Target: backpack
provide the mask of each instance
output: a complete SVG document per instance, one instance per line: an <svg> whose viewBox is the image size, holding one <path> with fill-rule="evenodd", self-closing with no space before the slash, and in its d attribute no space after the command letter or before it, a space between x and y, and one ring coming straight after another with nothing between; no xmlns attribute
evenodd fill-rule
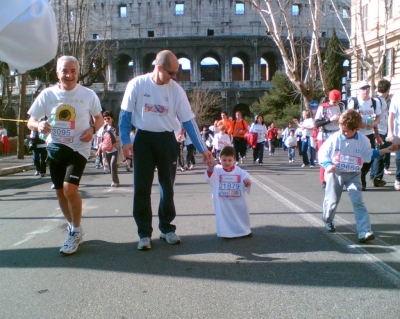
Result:
<svg viewBox="0 0 400 319"><path fill-rule="evenodd" d="M356 97L352 97L348 100L348 104L351 102L349 101L354 101L354 110L358 110L359 109L359 105L358 100ZM374 113L376 113L376 100L373 98L371 98L372 104L373 110L374 108Z"/></svg>
<svg viewBox="0 0 400 319"><path fill-rule="evenodd" d="M115 146L116 142L116 139L112 131L114 130L113 128L106 130L107 125L105 125L103 129L102 138L102 150L109 152L113 150Z"/></svg>
<svg viewBox="0 0 400 319"><path fill-rule="evenodd" d="M258 133L254 132L249 132L248 136L247 137L247 142L252 148L256 148L257 146Z"/></svg>

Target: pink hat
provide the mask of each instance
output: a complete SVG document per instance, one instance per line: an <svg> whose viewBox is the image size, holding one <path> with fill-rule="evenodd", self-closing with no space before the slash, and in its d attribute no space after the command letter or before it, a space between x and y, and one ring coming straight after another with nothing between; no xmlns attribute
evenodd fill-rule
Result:
<svg viewBox="0 0 400 319"><path fill-rule="evenodd" d="M337 90L331 90L329 93L329 100L338 101L342 100L341 99L341 92Z"/></svg>

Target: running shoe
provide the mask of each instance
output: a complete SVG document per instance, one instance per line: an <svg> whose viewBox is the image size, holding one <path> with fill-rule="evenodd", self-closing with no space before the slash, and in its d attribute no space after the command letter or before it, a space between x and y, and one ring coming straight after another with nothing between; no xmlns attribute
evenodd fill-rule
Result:
<svg viewBox="0 0 400 319"><path fill-rule="evenodd" d="M147 250L151 249L151 238L149 237L145 237L141 238L138 244L138 250Z"/></svg>
<svg viewBox="0 0 400 319"><path fill-rule="evenodd" d="M377 178L373 180L373 183L374 187L382 187L386 185L386 181L379 179L381 178Z"/></svg>
<svg viewBox="0 0 400 319"><path fill-rule="evenodd" d="M365 231L360 233L359 232L358 240L359 238L359 242L365 242L376 239L375 238L375 234L372 231L368 230Z"/></svg>
<svg viewBox="0 0 400 319"><path fill-rule="evenodd" d="M333 222L329 222L325 223L325 228L330 232L334 233L336 230L336 228Z"/></svg>
<svg viewBox="0 0 400 319"><path fill-rule="evenodd" d="M394 186L395 190L400 191L400 181L398 181L396 180L394 184Z"/></svg>
<svg viewBox="0 0 400 319"><path fill-rule="evenodd" d="M83 232L74 232L70 231L66 240L60 250L60 253L67 254L73 254L78 249L79 245L83 243Z"/></svg>
<svg viewBox="0 0 400 319"><path fill-rule="evenodd" d="M180 244L181 242L181 238L174 233L176 232L170 232L165 234L163 233L160 234L160 240L163 240L170 244Z"/></svg>

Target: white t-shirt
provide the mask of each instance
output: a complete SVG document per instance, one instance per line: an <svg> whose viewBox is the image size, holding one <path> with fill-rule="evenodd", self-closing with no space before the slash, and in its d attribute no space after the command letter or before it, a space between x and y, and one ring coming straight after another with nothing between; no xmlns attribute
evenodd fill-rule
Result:
<svg viewBox="0 0 400 319"><path fill-rule="evenodd" d="M388 109L386 101L383 97L375 97L377 98L373 98L376 100L378 105L380 105L381 109L381 114L380 121L378 124L378 128L379 134L386 135L388 130Z"/></svg>
<svg viewBox="0 0 400 319"><path fill-rule="evenodd" d="M222 150L223 147L229 145L227 146L231 145L231 142L228 134L225 133L225 134L218 133L214 136L212 144L216 150Z"/></svg>
<svg viewBox="0 0 400 319"><path fill-rule="evenodd" d="M398 93L397 93L392 97L389 109L389 113L393 113L394 114L393 133L396 136L400 137L400 94Z"/></svg>
<svg viewBox="0 0 400 319"><path fill-rule="evenodd" d="M367 123L368 119L373 116L376 115L376 116L381 114L381 109L380 104L377 100L376 107L375 113L373 108L371 99L364 101L358 98L358 111L360 114L364 123ZM374 129L369 129L363 128L365 129L360 129L360 132L365 135L366 135L374 134ZM354 100L351 100L348 105L348 109L354 109Z"/></svg>
<svg viewBox="0 0 400 319"><path fill-rule="evenodd" d="M336 132L325 141L318 152L318 157L319 163L332 162L336 167L335 172L356 172L360 171L364 163L370 163L373 152L369 139L363 134L356 133L355 138L347 139L342 136L340 132Z"/></svg>
<svg viewBox="0 0 400 319"><path fill-rule="evenodd" d="M137 129L155 132L175 131L180 129L180 122L185 122L191 120L195 117L188 100L185 91L175 81L171 80L168 84L162 85L155 84L151 78L151 73L136 77L129 82L126 89L121 106L121 109L132 113L132 117L131 122ZM178 116L179 121L175 120Z"/></svg>
<svg viewBox="0 0 400 319"><path fill-rule="evenodd" d="M4 127L1 131L2 138L4 136L8 136L8 135L7 131Z"/></svg>
<svg viewBox="0 0 400 319"><path fill-rule="evenodd" d="M313 118L306 118L308 119L304 119L301 125L308 128L304 128L302 132L302 137L304 140L306 136L311 137L313 132L314 125L314 121Z"/></svg>
<svg viewBox="0 0 400 319"><path fill-rule="evenodd" d="M101 107L99 99L95 92L78 84L73 90L69 91L59 89L58 85L43 90L34 102L27 113L38 119L55 116L55 120L52 127L51 133L45 142L52 143L58 143L66 145L78 152L87 159L90 154L91 142L84 142L80 141L80 137L83 132L90 127L91 117L101 115Z"/></svg>
<svg viewBox="0 0 400 319"><path fill-rule="evenodd" d="M215 165L213 174L209 177L206 171L205 173L205 178L211 187L214 206L215 210L217 231L217 236L230 238L243 236L251 234L249 213L244 193L245 191L243 180L250 177L246 171L237 166L230 172L226 172L221 165Z"/></svg>
<svg viewBox="0 0 400 319"><path fill-rule="evenodd" d="M315 120L330 119L336 114L341 114L340 108L337 104L332 106L319 106L316 113L315 118ZM319 131L317 136L317 140L323 140L323 130L328 131L328 133L332 133L339 130L339 126L338 121L334 121L327 124L323 126L323 129Z"/></svg>
<svg viewBox="0 0 400 319"><path fill-rule="evenodd" d="M250 128L249 132L254 132L258 134L257 137L257 143L261 143L261 142L265 141L265 136L267 133L267 129L265 125L257 124L255 124L253 123Z"/></svg>

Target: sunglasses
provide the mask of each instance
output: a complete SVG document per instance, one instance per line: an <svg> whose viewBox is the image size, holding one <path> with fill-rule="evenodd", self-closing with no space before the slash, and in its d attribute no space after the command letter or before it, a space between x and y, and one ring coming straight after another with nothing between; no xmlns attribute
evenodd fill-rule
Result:
<svg viewBox="0 0 400 319"><path fill-rule="evenodd" d="M163 67L162 68L171 76L176 76L179 74L179 70L178 72L174 72L167 69Z"/></svg>

